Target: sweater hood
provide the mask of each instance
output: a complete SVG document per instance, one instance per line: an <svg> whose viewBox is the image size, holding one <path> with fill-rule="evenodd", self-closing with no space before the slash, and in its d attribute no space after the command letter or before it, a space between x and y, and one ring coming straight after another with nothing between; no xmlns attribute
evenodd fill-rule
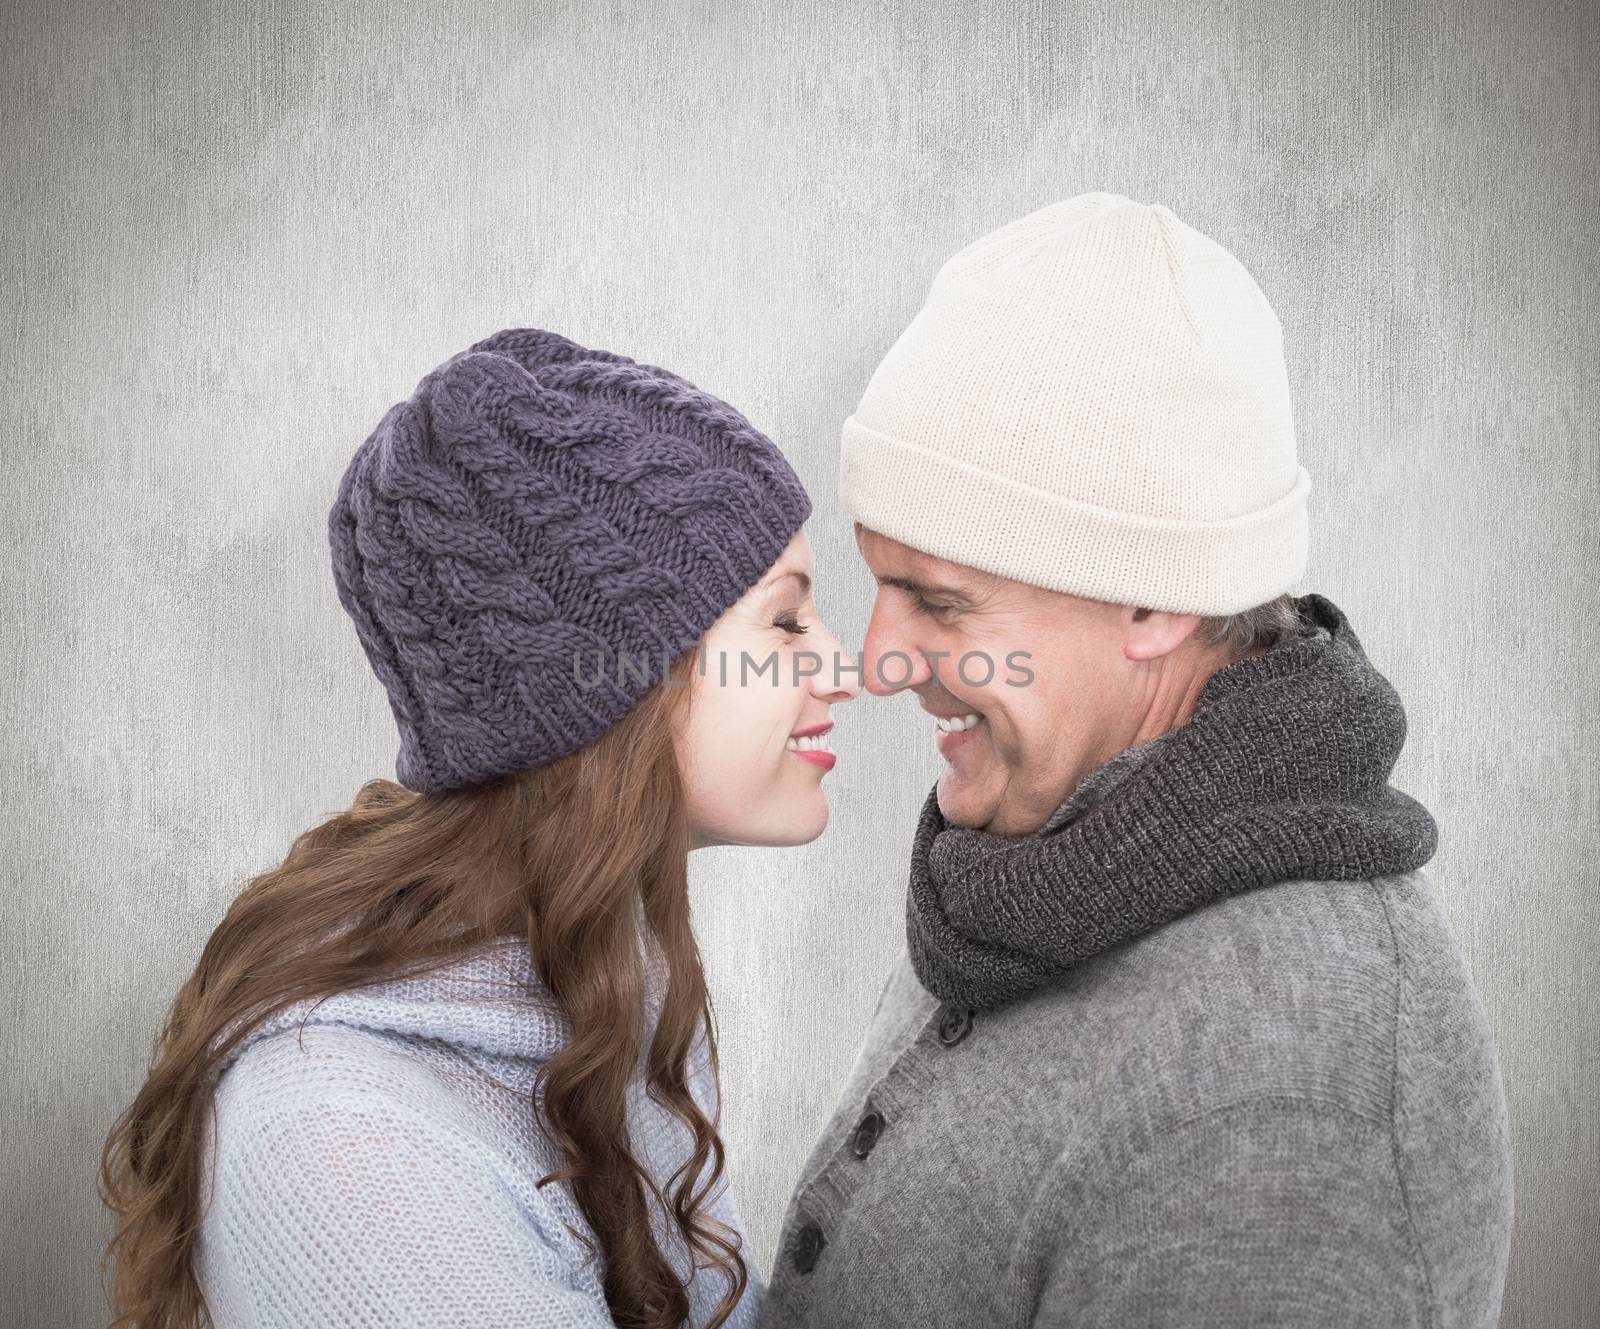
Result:
<svg viewBox="0 0 1600 1329"><path fill-rule="evenodd" d="M317 999L300 1000L258 1024L229 1052L223 1070L259 1040L304 1026L337 1026L395 1037L444 1044L466 1053L540 1064L554 1056L567 1041L570 1027L556 1000L536 974L522 938L503 938L483 946L443 969L415 977L390 980ZM648 1012L652 1021L659 1004L655 982L648 989Z"/></svg>
<svg viewBox="0 0 1600 1329"><path fill-rule="evenodd" d="M1082 778L1037 833L1014 838L951 825L939 811L936 786L926 798L913 841L908 908L908 950L922 984L944 1000L976 1008L997 1005L1098 954L1225 896L1292 879L1364 880L1417 869L1435 853L1438 827L1425 807L1387 782L1407 735L1404 708L1393 687L1368 660L1346 616L1326 597L1313 593L1294 599L1301 626L1260 655L1235 660L1208 677L1185 724L1120 752Z"/></svg>

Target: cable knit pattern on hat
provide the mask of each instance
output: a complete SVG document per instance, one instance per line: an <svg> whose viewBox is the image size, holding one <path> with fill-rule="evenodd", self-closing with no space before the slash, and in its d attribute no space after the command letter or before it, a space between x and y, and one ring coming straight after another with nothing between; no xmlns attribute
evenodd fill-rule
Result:
<svg viewBox="0 0 1600 1329"><path fill-rule="evenodd" d="M593 1236L567 1182L536 1183L561 1166L534 1122L531 1095L537 1068L564 1046L568 1027L553 997L534 974L521 941L483 948L443 971L299 1003L256 1027L231 1054L217 1087L195 1272L217 1329L371 1329L375 1326L439 1329L612 1329L599 1267L574 1233ZM660 1007L660 974L651 972L645 1042L628 1107L633 1144L653 1176L663 1183L691 1156L691 1133L644 1092L644 1060ZM727 1288L721 1274L703 1270L690 1281L690 1255L673 1221L650 1199L655 1239L688 1286L692 1326L704 1326ZM717 1089L702 1047L690 1060L691 1090L708 1113L716 1112ZM747 1256L750 1282L729 1329L754 1324L763 1288L759 1267ZM725 1177L707 1212L739 1232L741 1224Z"/></svg>
<svg viewBox="0 0 1600 1329"><path fill-rule="evenodd" d="M884 357L843 429L838 491L845 512L861 524L928 554L1022 582L1091 598L1175 612L1222 615L1253 607L1291 589L1307 564L1309 474L1298 464L1281 328L1263 292L1236 258L1163 207L1095 191L1041 208L969 244L939 268L923 307Z"/></svg>
<svg viewBox="0 0 1600 1329"><path fill-rule="evenodd" d="M425 375L410 398L391 407L349 462L327 521L337 593L388 696L400 735L396 778L420 793L456 788L555 760L594 741L633 707L715 620L764 574L811 512L810 499L777 447L733 408L669 371L532 328L517 328L481 340Z"/></svg>

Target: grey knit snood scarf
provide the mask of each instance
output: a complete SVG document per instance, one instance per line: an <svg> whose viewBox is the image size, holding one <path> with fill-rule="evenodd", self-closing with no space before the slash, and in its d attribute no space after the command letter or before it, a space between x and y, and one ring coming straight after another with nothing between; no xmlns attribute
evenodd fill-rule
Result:
<svg viewBox="0 0 1600 1329"><path fill-rule="evenodd" d="M983 1009L1011 1000L1084 960L1225 896L1287 880L1360 880L1412 870L1433 857L1438 827L1423 805L1386 783L1406 738L1405 713L1397 693L1368 660L1341 610L1315 592L1295 600L1303 628L1260 655L1232 662L1207 679L1185 724L1116 755L1084 777L1038 833L1014 838L951 825L941 815L934 790L924 802L913 840L908 905L909 956L924 987L948 1002Z"/></svg>

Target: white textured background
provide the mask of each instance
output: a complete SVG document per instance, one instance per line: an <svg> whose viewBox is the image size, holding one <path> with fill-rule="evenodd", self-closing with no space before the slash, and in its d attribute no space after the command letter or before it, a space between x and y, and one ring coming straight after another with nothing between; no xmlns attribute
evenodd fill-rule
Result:
<svg viewBox="0 0 1600 1329"><path fill-rule="evenodd" d="M680 0L525 5L357 0L314 5L6 1L0 19L0 447L0 610L5 641L0 1121L4 1142L0 1318L28 1327L101 1325L94 1169L105 1127L137 1086L155 1024L228 899L373 774L393 775L388 708L333 593L323 522L340 471L379 415L442 358L503 325L532 324L672 368L731 400L784 446L815 495L821 607L856 649L871 595L833 497L837 428L944 257L975 236L1051 200L1097 187L1164 204L1232 249L1258 277L1285 325L1303 461L1313 475L1311 571L1302 586L1334 598L1407 703L1412 730L1395 781L1434 810L1443 838L1434 868L1497 1032L1515 1131L1518 1221L1502 1324L1527 1329L1593 1326L1600 1301L1600 905L1597 901L1597 498L1597 18L1590 5L1226 3L689 5ZM764 1266L790 1186L829 1107L902 931L903 866L913 815L937 767L927 723L911 702L867 699L842 712L829 832L802 849L696 854L696 903L721 1014L734 1180Z"/></svg>

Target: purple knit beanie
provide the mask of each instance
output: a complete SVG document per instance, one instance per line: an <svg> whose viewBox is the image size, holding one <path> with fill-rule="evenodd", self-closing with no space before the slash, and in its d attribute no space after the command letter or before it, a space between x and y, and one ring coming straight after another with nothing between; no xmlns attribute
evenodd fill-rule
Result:
<svg viewBox="0 0 1600 1329"><path fill-rule="evenodd" d="M664 369L580 345L547 330L513 327L483 339L426 374L410 398L391 407L356 452L341 480L327 523L338 595L387 694L399 729L398 782L418 792L447 791L552 761L592 742L626 714L727 609L764 575L811 512L810 498L778 448L734 408ZM623 656L650 669L619 667Z"/></svg>

